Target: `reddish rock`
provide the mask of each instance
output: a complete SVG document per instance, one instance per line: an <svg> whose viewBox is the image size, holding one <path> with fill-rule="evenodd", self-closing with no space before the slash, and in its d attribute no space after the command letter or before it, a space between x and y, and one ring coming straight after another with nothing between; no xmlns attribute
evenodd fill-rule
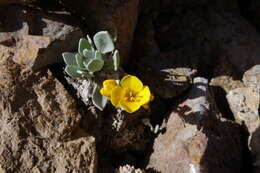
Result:
<svg viewBox="0 0 260 173"><path fill-rule="evenodd" d="M212 173L227 172L231 173L239 172L242 164L241 155L241 151L240 130L239 126L220 117L221 115L218 113L208 89L207 79L202 78L195 78L193 85L185 100L172 108L174 109L169 113L168 118L164 121L163 126L166 131L158 136L155 140L147 168L156 171L166 173L199 172L208 172Z"/></svg>

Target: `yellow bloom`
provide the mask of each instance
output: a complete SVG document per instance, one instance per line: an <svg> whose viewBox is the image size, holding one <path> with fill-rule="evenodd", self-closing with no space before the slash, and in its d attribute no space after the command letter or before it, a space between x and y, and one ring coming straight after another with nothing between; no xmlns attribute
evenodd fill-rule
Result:
<svg viewBox="0 0 260 173"><path fill-rule="evenodd" d="M111 92L112 90L117 84L115 80L105 80L103 83L103 87L100 91L101 94L106 97L110 100L111 98Z"/></svg>
<svg viewBox="0 0 260 173"><path fill-rule="evenodd" d="M107 97L111 100L112 105L116 107L121 107L126 111L129 113L132 113L136 111L142 106L144 106L148 104L153 96L151 94L148 86L144 86L140 80L136 77L131 75L127 75L121 80L119 85L113 84L108 85L108 83L112 83L110 79L109 81L111 82L104 82L104 88L101 89L101 94Z"/></svg>

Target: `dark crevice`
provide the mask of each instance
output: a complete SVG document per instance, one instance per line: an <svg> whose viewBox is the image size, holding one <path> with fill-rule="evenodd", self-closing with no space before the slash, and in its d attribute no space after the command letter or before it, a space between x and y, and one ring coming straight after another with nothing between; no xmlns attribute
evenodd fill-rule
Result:
<svg viewBox="0 0 260 173"><path fill-rule="evenodd" d="M216 86L210 86L210 88L213 94L215 101L216 104L218 109L224 118L234 121L235 119L233 114L229 106L229 104L226 97L226 92L222 87Z"/></svg>

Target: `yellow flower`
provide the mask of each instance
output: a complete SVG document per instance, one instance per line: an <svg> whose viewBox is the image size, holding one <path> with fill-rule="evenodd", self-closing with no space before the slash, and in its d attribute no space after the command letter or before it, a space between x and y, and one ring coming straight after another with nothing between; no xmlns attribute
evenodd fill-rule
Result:
<svg viewBox="0 0 260 173"><path fill-rule="evenodd" d="M105 80L103 83L103 87L100 91L101 94L106 97L110 100L111 98L111 92L112 90L117 84L115 80L111 80L112 79L108 80Z"/></svg>
<svg viewBox="0 0 260 173"><path fill-rule="evenodd" d="M144 86L140 80L136 77L131 75L127 75L121 80L119 85L118 85L110 80L104 82L104 88L101 89L101 94L107 97L111 100L112 105L116 107L121 107L126 111L129 113L132 113L136 111L142 106L146 107L150 101L153 97L151 94L148 86Z"/></svg>

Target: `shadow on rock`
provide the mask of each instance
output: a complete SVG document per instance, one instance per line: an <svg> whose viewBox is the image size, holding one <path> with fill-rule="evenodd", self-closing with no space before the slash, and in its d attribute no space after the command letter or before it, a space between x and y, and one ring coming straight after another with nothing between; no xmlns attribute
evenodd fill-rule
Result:
<svg viewBox="0 0 260 173"><path fill-rule="evenodd" d="M159 172L170 173L174 172L178 173L185 172L206 172L215 173L222 172L233 173L242 172L243 163L242 156L242 148L240 130L240 126L221 117L221 116L217 109L209 91L207 80L203 78L194 78L194 84L184 101L176 106L173 106L173 110L169 114L169 118L162 124L166 129L165 133L161 134L155 139L152 152L148 162L147 169L153 169Z"/></svg>

